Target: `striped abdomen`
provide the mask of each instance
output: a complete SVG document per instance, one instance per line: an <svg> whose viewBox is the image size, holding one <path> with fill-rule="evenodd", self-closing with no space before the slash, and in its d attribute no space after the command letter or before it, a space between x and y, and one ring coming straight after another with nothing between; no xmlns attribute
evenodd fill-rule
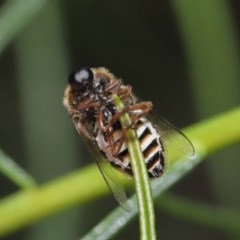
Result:
<svg viewBox="0 0 240 240"><path fill-rule="evenodd" d="M160 177L163 173L164 167L164 162L163 149L162 145L160 141L160 136L156 130L148 119L143 116L137 123L137 127L136 132L138 136L141 147L145 160L146 165L148 172L149 177L152 178ZM129 155L127 147L125 142L119 152L118 157L113 157L104 143L103 145L103 140L100 136L96 138L98 146L102 151L113 167L117 168L117 169L126 173L132 176L133 174L131 167ZM114 138L117 143L121 135L121 129L115 129Z"/></svg>

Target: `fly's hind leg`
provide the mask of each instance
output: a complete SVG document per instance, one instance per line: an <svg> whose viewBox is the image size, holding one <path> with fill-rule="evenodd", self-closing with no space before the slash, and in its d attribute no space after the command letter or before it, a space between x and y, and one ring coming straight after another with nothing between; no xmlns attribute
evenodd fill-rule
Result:
<svg viewBox="0 0 240 240"><path fill-rule="evenodd" d="M152 106L153 106L151 102L142 102L135 104L128 107L128 111L131 115L132 116L132 120L133 124L136 124L139 119L143 116L150 112L152 110Z"/></svg>
<svg viewBox="0 0 240 240"><path fill-rule="evenodd" d="M132 118L132 123L131 125L136 123L141 117L145 115L149 112L151 111L152 107L152 103L150 102L141 102L139 103L125 107L123 110L115 114L108 125L108 128L111 128L120 118L123 114L128 113L129 113ZM128 128L130 127L132 126L128 126ZM126 127L125 125L124 127Z"/></svg>
<svg viewBox="0 0 240 240"><path fill-rule="evenodd" d="M132 128L136 128L136 124L139 119L143 116L147 114L152 108L152 103L150 102L142 102L127 107L122 111L115 114L111 120L107 127L109 134L109 146L114 156L117 156L119 153L125 140L128 129ZM118 142L116 143L115 143L113 134L114 134L113 126L120 118L124 113L128 113L130 114L132 118L132 123L127 126L122 126L121 132L121 136Z"/></svg>

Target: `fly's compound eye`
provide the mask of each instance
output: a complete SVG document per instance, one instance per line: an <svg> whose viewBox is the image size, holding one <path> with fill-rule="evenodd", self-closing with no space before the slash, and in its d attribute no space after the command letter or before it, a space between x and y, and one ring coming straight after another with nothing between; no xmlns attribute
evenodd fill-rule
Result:
<svg viewBox="0 0 240 240"><path fill-rule="evenodd" d="M79 70L77 70L75 71L70 74L69 79L69 84L80 87L87 87L92 86L93 82L93 73L90 68L83 68Z"/></svg>

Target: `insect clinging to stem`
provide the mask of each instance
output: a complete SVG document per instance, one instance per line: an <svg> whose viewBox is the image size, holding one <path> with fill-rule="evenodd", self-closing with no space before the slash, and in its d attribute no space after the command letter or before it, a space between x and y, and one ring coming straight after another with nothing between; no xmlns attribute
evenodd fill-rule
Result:
<svg viewBox="0 0 240 240"><path fill-rule="evenodd" d="M131 86L123 84L122 80L117 78L105 68L100 67L98 68L81 68L71 73L68 80L69 83L65 90L63 102L78 132L93 153L96 158L98 166L108 186L118 202L126 209L128 209L126 195L122 186L114 178L114 174L111 174L111 167L130 176L134 175L133 174L126 142L126 134L129 128L135 129L145 161L146 167L148 172L149 178L154 179L162 176L164 170L167 153L171 148L181 151L183 156L190 156L194 155L194 150L193 146L187 137L164 119L159 119L155 125L149 113L152 111L152 103L145 101L139 101L133 92ZM124 113L128 113L131 118L132 123L128 126L122 126L120 118ZM118 112L114 99L115 94L119 97L124 105L124 109Z"/></svg>

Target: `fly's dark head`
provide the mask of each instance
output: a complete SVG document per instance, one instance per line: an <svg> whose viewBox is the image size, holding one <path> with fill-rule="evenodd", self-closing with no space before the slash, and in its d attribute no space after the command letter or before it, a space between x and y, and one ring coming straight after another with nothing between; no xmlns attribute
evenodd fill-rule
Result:
<svg viewBox="0 0 240 240"><path fill-rule="evenodd" d="M81 68L71 73L69 77L68 81L72 89L77 92L82 93L83 93L92 89L94 80L94 78L92 70L89 68Z"/></svg>

